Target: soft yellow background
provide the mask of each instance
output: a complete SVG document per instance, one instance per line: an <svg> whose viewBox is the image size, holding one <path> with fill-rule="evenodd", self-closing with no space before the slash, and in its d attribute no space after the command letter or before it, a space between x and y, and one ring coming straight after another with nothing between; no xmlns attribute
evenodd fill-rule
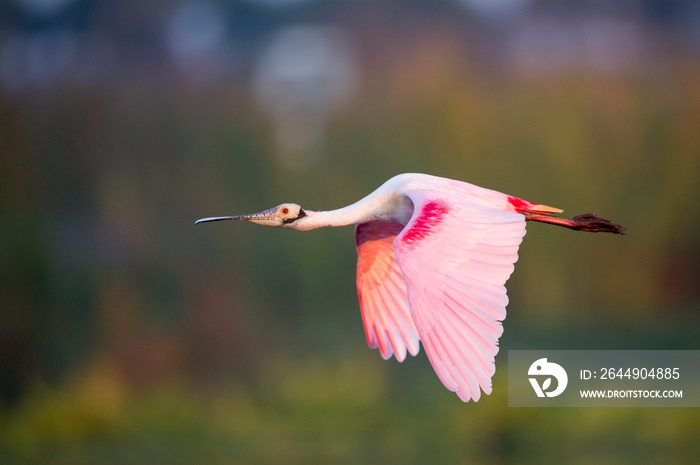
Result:
<svg viewBox="0 0 700 465"><path fill-rule="evenodd" d="M507 407L506 349L698 349L700 292L700 29L697 8L677 2L627 3L615 6L510 1L492 11L477 2L366 1L342 2L211 2L205 11L181 2L55 2L65 13L26 13L20 1L5 2L0 28L0 462L40 464L519 463L694 463L700 454L700 413L695 409L519 409ZM288 201L316 210L337 209L366 195L391 176L404 172L423 172L460 179L578 214L593 212L627 226L627 236L580 233L531 223L508 287L510 299L492 395L467 405L442 387L423 354L399 364L367 348L354 286L355 251L352 227L299 233L235 223L193 225L201 217L255 212ZM263 66L275 41L283 49L281 64ZM291 39L283 33L298 25L311 36Z"/></svg>

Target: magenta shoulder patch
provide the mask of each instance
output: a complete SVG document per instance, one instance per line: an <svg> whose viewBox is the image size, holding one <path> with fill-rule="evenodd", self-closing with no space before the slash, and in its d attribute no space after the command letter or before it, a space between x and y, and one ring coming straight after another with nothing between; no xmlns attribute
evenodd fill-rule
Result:
<svg viewBox="0 0 700 465"><path fill-rule="evenodd" d="M431 235L440 224L444 221L445 217L450 211L450 207L446 202L439 200L433 200L424 204L418 217L413 222L410 228L402 237L402 242L407 245L413 245Z"/></svg>

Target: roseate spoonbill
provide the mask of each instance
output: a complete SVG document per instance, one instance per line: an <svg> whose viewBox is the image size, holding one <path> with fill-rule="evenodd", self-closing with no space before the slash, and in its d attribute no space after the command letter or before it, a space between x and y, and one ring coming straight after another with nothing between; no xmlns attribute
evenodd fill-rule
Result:
<svg viewBox="0 0 700 465"><path fill-rule="evenodd" d="M225 220L243 220L258 224L304 231L321 227L354 225L357 251L357 289L367 340L371 348L378 348L384 360L394 355L401 363L408 352L415 357L421 340L433 368L446 388L455 392L463 401L478 400L482 390L489 395L492 389L491 379L495 372L495 357L508 302L505 283L513 271L519 245L525 233L525 221L538 221L583 231L623 234L625 228L592 214L563 218L549 215L563 210L538 204L464 182L422 174L401 174L390 179L368 196L349 206L331 211L310 211L290 202L252 215L203 218L195 223Z"/></svg>

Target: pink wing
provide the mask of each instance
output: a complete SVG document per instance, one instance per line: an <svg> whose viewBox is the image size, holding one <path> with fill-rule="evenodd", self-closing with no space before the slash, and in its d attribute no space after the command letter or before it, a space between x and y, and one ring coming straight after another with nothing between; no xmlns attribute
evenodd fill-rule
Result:
<svg viewBox="0 0 700 465"><path fill-rule="evenodd" d="M403 192L414 202L414 211L410 221L394 242L394 252L407 286L411 313L424 347L432 365L443 384L458 395L464 401L480 399L480 388L488 395L491 391L491 378L495 371L494 358L498 351L498 340L503 331L501 321L505 319L508 300L504 284L513 271L519 245L525 233L525 217L520 214L470 202L469 197L458 193L448 198L444 192L418 189Z"/></svg>
<svg viewBox="0 0 700 465"><path fill-rule="evenodd" d="M358 256L357 275L357 287L367 340L371 348L379 348L382 358L387 359L394 354L398 361L404 361L407 351L413 355L417 355L419 348L419 336L409 310L405 282L394 256L393 241L405 226L398 223L391 223L374 221L357 225L355 231Z"/></svg>

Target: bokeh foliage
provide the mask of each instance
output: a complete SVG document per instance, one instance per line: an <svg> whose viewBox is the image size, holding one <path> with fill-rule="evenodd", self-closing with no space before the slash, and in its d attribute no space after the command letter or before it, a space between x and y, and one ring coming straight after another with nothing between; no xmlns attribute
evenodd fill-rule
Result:
<svg viewBox="0 0 700 465"><path fill-rule="evenodd" d="M540 463L566 458L569 463L692 463L698 456L700 416L694 409L508 409L504 357L507 348L600 349L697 348L700 295L700 214L700 66L696 52L679 49L644 66L603 71L576 65L544 75L490 65L467 51L452 22L420 27L405 47L379 40L363 51L361 92L347 109L331 118L319 161L300 170L279 161L268 121L252 101L246 78L199 87L166 71L122 76L93 88L68 83L28 95L0 94L0 376L0 463L354 463L363 462ZM464 405L440 385L422 354L399 365L366 348L354 287L353 228L296 233L229 223L194 227L193 220L205 216L254 212L289 200L320 211L353 203L394 174L413 171L453 177L576 213L592 211L627 226L627 237L582 234L530 224L509 289L511 302L492 396Z"/></svg>

